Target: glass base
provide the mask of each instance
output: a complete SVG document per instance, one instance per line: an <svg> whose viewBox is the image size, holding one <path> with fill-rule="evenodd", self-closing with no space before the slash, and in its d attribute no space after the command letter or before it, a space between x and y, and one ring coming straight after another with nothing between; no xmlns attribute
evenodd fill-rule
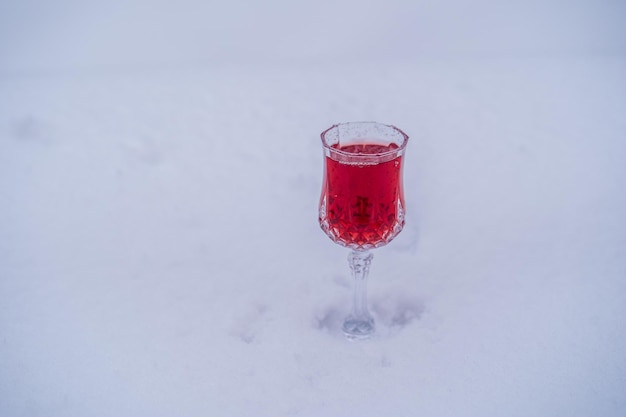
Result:
<svg viewBox="0 0 626 417"><path fill-rule="evenodd" d="M348 339L353 340L361 340L370 338L375 332L375 323L373 318L369 316L365 317L356 318L351 315L346 318L343 324L342 329L344 334Z"/></svg>

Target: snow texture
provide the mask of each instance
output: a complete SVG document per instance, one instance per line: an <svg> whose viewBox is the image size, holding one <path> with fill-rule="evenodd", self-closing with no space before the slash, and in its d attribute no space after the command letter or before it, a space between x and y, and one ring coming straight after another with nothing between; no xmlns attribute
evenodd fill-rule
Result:
<svg viewBox="0 0 626 417"><path fill-rule="evenodd" d="M623 22L626 9L620 2L464 3L349 2L257 3L134 2L3 2L0 17L0 416L485 416L618 417L626 410L626 50ZM351 288L346 249L333 244L316 224L323 163L319 133L337 121L374 120L397 125L410 135L404 170L407 224L395 242L374 251L369 287L370 305L379 329L376 338L350 343L340 333L340 322L350 308Z"/></svg>

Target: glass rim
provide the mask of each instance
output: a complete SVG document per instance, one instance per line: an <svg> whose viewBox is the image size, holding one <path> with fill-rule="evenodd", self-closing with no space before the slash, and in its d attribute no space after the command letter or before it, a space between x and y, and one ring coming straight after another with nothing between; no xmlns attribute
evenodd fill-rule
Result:
<svg viewBox="0 0 626 417"><path fill-rule="evenodd" d="M410 137L403 131L394 125L386 124L374 121L353 121L351 122L343 122L334 124L321 133L321 138L323 147L337 154L352 158L359 158L384 157L390 155L395 155L404 151ZM376 153L367 154L342 150L335 148L327 144L326 136L329 132L341 126L347 126L350 125L376 125L391 129L396 133L399 133L402 137L402 143L395 149L391 149L387 151Z"/></svg>

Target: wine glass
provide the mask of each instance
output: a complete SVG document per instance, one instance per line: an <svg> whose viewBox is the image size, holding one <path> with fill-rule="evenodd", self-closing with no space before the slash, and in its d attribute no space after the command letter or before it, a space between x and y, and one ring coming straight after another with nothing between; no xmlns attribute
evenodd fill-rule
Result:
<svg viewBox="0 0 626 417"><path fill-rule="evenodd" d="M354 293L352 313L345 319L342 330L349 339L366 339L375 333L375 323L367 308L366 289L366 279L373 256L369 250L385 245L394 239L403 228L405 208L402 179L402 159L409 137L396 127L375 122L351 122L333 125L321 134L325 159L323 183L319 209L319 220L322 230L336 243L351 249L348 259L354 278Z"/></svg>

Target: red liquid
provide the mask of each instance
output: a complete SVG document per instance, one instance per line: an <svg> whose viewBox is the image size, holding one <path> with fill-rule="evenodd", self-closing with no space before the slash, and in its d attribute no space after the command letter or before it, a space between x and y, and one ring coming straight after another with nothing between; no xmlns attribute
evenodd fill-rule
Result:
<svg viewBox="0 0 626 417"><path fill-rule="evenodd" d="M360 164L340 162L326 155L325 175L320 208L320 223L325 232L337 243L356 249L363 249L385 245L400 232L404 224L404 200L401 180L402 176L402 156L379 163ZM360 144L333 148L352 153L375 154L399 148L394 143L388 146L367 144Z"/></svg>

